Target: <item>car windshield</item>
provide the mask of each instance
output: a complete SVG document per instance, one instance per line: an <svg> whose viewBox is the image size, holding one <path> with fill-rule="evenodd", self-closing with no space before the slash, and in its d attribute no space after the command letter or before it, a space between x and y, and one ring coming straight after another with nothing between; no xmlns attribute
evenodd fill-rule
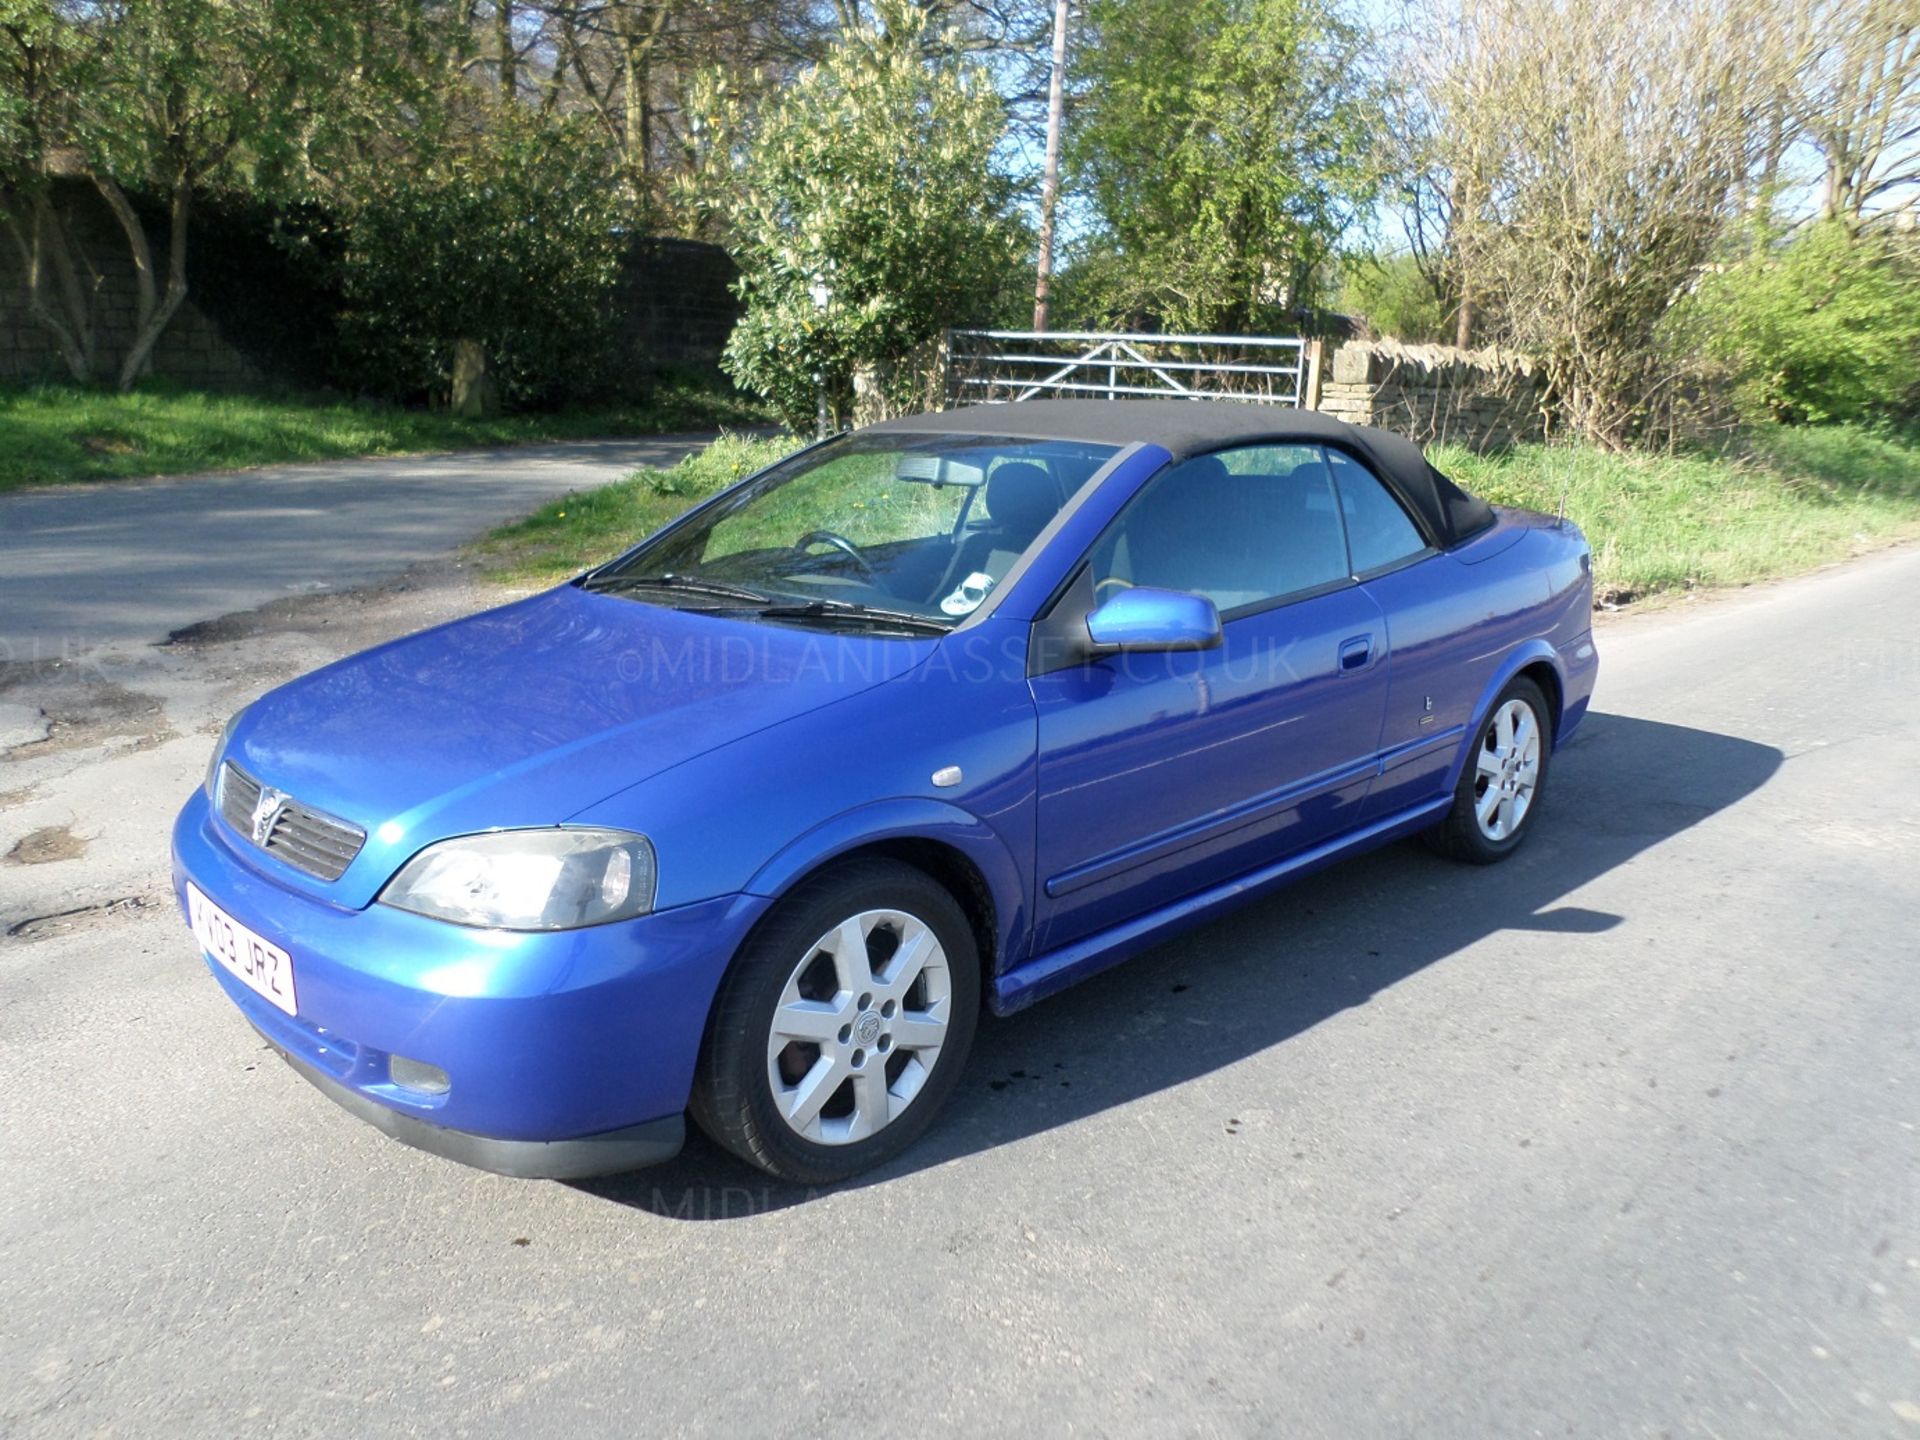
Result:
<svg viewBox="0 0 1920 1440"><path fill-rule="evenodd" d="M1113 446L987 436L874 433L849 437L799 454L585 579L585 586L692 609L748 611L773 620L924 631L950 628L980 606L1074 492L1116 453Z"/></svg>

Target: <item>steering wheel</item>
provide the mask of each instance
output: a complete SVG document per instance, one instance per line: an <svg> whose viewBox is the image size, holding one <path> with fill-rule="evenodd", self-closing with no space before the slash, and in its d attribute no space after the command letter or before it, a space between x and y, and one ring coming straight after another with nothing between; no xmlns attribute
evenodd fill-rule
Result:
<svg viewBox="0 0 1920 1440"><path fill-rule="evenodd" d="M1117 587L1121 589L1135 588L1131 581L1118 576L1107 576L1095 583L1094 592L1096 603L1104 599L1102 592L1109 587Z"/></svg>
<svg viewBox="0 0 1920 1440"><path fill-rule="evenodd" d="M838 533L822 529L818 529L807 533L794 543L793 549L799 553L806 553L813 545L823 544L828 545L842 552L858 566L864 579L870 582L876 579L872 565L853 542Z"/></svg>

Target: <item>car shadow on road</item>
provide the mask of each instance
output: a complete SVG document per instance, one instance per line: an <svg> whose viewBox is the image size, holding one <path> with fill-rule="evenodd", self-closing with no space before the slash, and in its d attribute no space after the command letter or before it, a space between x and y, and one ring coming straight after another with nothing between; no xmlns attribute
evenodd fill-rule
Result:
<svg viewBox="0 0 1920 1440"><path fill-rule="evenodd" d="M836 1189L871 1185L1065 1125L1220 1069L1286 1040L1491 935L1511 929L1568 935L1570 961L1577 961L1577 937L1610 929L1624 918L1562 903L1584 885L1750 795L1768 781L1785 758L1777 749L1723 734L1616 715L1595 714L1555 761L1538 829L1512 861L1485 869L1452 864L1409 842L1339 865L1159 947L1014 1017L986 1020L956 1095L930 1133L899 1159ZM768 1180L695 1134L676 1161L646 1172L582 1183L577 1188L615 1202L681 1220L743 1219L804 1202L821 1192Z"/></svg>

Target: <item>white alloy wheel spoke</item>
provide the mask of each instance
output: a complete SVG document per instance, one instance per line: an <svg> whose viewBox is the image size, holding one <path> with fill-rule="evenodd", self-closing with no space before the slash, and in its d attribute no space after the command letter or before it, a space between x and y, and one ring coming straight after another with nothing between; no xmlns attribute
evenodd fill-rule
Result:
<svg viewBox="0 0 1920 1440"><path fill-rule="evenodd" d="M940 948L930 929L918 924L901 937L898 947L884 969L884 976L876 975L876 980L887 989L897 994L903 992L921 972L930 957L938 953Z"/></svg>
<svg viewBox="0 0 1920 1440"><path fill-rule="evenodd" d="M1523 709L1514 727L1514 745L1517 755L1523 760L1536 751L1535 721L1530 709Z"/></svg>
<svg viewBox="0 0 1920 1440"><path fill-rule="evenodd" d="M789 1124L803 1134L811 1135L817 1132L819 1111L845 1080L846 1068L834 1057L823 1053L797 1085L783 1095L783 1112Z"/></svg>
<svg viewBox="0 0 1920 1440"><path fill-rule="evenodd" d="M857 993L868 990L874 983L867 945L867 929L862 923L863 917L856 916L845 921L828 937L824 937L818 948L826 950L832 957L840 990Z"/></svg>
<svg viewBox="0 0 1920 1440"><path fill-rule="evenodd" d="M916 1052L937 1050L944 1041L948 1027L945 1019L928 1012L914 1011L902 1011L891 1026L896 1048Z"/></svg>
<svg viewBox="0 0 1920 1440"><path fill-rule="evenodd" d="M1489 784L1485 792L1476 799L1475 805L1476 815L1483 828L1491 831L1494 821L1494 815L1502 796L1502 791L1497 781Z"/></svg>
<svg viewBox="0 0 1920 1440"><path fill-rule="evenodd" d="M888 1092L885 1071L885 1057L870 1052L862 1069L853 1072L854 1108L848 1128L848 1140L858 1140L877 1132L891 1119L892 1100Z"/></svg>
<svg viewBox="0 0 1920 1440"><path fill-rule="evenodd" d="M834 1039L844 1023L843 1007L832 1002L789 998L775 1014L774 1034L779 1037L814 1044L824 1044Z"/></svg>

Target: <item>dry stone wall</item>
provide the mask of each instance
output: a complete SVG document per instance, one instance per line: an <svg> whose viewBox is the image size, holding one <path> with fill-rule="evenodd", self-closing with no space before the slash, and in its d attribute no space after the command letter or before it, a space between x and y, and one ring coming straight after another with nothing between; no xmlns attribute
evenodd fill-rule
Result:
<svg viewBox="0 0 1920 1440"><path fill-rule="evenodd" d="M1388 340L1343 343L1333 354L1329 374L1323 377L1318 409L1342 421L1388 429L1424 444L1449 441L1478 450L1499 450L1521 441L1544 439L1550 425L1550 412L1545 376L1540 366L1510 351L1461 349L1436 345L1410 346Z"/></svg>

